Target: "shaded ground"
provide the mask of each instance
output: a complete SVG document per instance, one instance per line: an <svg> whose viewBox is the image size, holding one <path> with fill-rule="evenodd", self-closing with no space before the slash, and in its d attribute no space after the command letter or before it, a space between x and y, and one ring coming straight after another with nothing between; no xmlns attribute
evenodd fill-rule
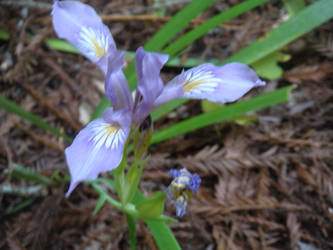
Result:
<svg viewBox="0 0 333 250"><path fill-rule="evenodd" d="M184 249L298 249L316 249L333 249L333 168L332 164L333 134L333 91L332 87L333 73L333 21L320 27L288 46L285 51L293 57L290 61L282 65L285 70L283 77L277 81L270 81L264 89L252 92L248 96L270 91L292 83L296 84L288 103L256 112L257 121L244 127L231 122L214 125L151 147L151 158L146 167L141 188L147 195L156 190L165 190L170 181L168 169L185 167L201 176L203 182L198 194L190 204L188 213L178 224L169 224ZM16 162L49 177L57 170L61 176L67 174L63 150L68 143L0 109L0 173L1 187L17 187L18 191L8 195L0 194L2 217L0 227L0 249L128 249L128 235L125 220L121 213L106 205L97 216L91 215L97 201L97 196L89 186L80 185L69 199L63 199L67 184L41 191L28 207L10 215L3 214L30 198L33 183L11 178L6 174ZM0 41L1 94L9 98L73 137L83 125L84 118L83 113L94 109L103 95L102 75L95 66L80 56L53 51L42 43L43 38L55 36L50 22L48 5L40 4L31 9L9 5L4 5L0 3L0 26L10 32L10 41ZM184 55L205 59L217 58L222 60L258 38L283 21L285 13L280 4L272 1L214 30L191 46ZM163 20L152 20L152 1L87 1L104 14L127 14L128 20L106 21L120 49L133 51L151 37L163 24ZM201 112L200 102L189 102L155 124L156 129ZM230 0L216 3L200 16L193 26L240 1ZM141 223L138 227L139 249L156 249L154 241L146 227ZM180 72L180 68L165 68L162 76L166 80ZM173 16L184 4L176 4L165 9L165 16ZM133 14L147 14L146 20L135 20ZM174 213L173 208L168 204L166 209L169 216Z"/></svg>

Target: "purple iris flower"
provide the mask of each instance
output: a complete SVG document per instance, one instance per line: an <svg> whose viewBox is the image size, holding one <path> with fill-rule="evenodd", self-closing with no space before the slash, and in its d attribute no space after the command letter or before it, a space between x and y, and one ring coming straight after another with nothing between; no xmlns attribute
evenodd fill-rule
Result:
<svg viewBox="0 0 333 250"><path fill-rule="evenodd" d="M199 188L201 183L201 179L198 174L192 174L186 169L184 168L180 170L172 169L168 172L173 179L166 191L166 196L169 201L176 207L176 216L183 217L186 213L186 208L189 201L192 197L192 194L196 193Z"/></svg>
<svg viewBox="0 0 333 250"><path fill-rule="evenodd" d="M224 66L217 66L210 64L204 64L184 71L164 86L160 76L161 69L168 59L168 55L143 51L142 47L137 48L135 60L137 79L137 89L133 99L125 76L122 70L124 63L124 53L116 49L115 43L109 30L104 24L93 8L77 1L55 1L52 12L54 28L59 37L67 40L72 44L85 56L98 66L105 73L105 94L113 107L105 110L102 118L94 120L81 130L72 143L65 151L67 162L71 176L71 183L66 196L68 196L81 181L97 178L99 173L116 169L123 157L124 146L132 128L141 124L153 109L176 98L206 99L211 101L223 103L237 100L254 87L266 85L261 81L253 70L247 66L239 63L231 63Z"/></svg>

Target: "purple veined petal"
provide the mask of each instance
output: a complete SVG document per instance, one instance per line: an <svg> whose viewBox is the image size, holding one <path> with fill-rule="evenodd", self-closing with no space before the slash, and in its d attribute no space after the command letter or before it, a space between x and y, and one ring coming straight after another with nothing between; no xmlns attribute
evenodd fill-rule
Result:
<svg viewBox="0 0 333 250"><path fill-rule="evenodd" d="M126 78L122 70L122 66L124 65L124 60L123 58L125 53L118 50L114 47L110 47L110 49L112 56L107 57L108 63L108 67L105 82L105 94L109 100L112 105L114 110L127 109L131 109L132 105L132 97L127 82Z"/></svg>
<svg viewBox="0 0 333 250"><path fill-rule="evenodd" d="M171 101L171 100L184 97L184 90L182 84L179 84L177 80L176 82L171 81L171 82L165 85L162 91L162 92L155 101L153 105L154 108L158 107L166 103Z"/></svg>
<svg viewBox="0 0 333 250"><path fill-rule="evenodd" d="M163 66L168 60L168 55L160 54L159 53L145 52L142 47L139 47L136 52L136 56L135 60L136 66L136 70L138 78L138 90L142 96L142 99L136 108L135 113L135 121L138 122L146 117L150 112L153 107L153 104L157 98L161 93L163 89L163 83L160 77L160 71ZM136 102L139 102L137 99Z"/></svg>
<svg viewBox="0 0 333 250"><path fill-rule="evenodd" d="M114 124L119 124L124 131L128 131L129 132L131 126L132 116L131 110L124 110L114 111L113 108L106 108L103 114L103 118L107 123L111 124L116 123Z"/></svg>
<svg viewBox="0 0 333 250"><path fill-rule="evenodd" d="M73 142L65 151L66 158L71 177L71 181L69 189L66 194L67 198L81 181L97 178L98 174L115 169L120 163L122 159L124 146L129 133L129 127L121 127L119 123L114 123L110 124L101 118L90 122L75 138Z"/></svg>
<svg viewBox="0 0 333 250"><path fill-rule="evenodd" d="M113 38L107 26L103 24L101 19L97 14L93 8L78 1L55 1L53 6L52 15L53 25L56 32L59 37L67 40L77 48L81 53L99 66L102 70L106 70L105 60L99 60L106 55L111 44L115 45Z"/></svg>
<svg viewBox="0 0 333 250"><path fill-rule="evenodd" d="M191 69L184 72L178 77L179 81L183 81L182 83L184 91L184 98L202 99L206 99L210 101L223 103L228 102L232 102L237 100L254 87L266 85L264 81L260 80L256 73L248 66L238 63L231 63L224 66L217 66L210 64L204 64Z"/></svg>

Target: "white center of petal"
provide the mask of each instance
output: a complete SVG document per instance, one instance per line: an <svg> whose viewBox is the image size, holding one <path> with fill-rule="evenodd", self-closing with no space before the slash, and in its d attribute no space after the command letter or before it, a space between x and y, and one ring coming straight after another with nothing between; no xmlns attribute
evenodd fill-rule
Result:
<svg viewBox="0 0 333 250"><path fill-rule="evenodd" d="M108 36L105 35L101 30L97 30L90 27L89 28L83 27L79 35L80 35L80 48L86 51L85 55L91 60L94 62L98 61L102 56L106 56L110 43L111 42Z"/></svg>
<svg viewBox="0 0 333 250"><path fill-rule="evenodd" d="M186 97L192 94L199 94L203 92L213 92L220 83L221 85L221 80L220 78L216 78L213 72L202 69L198 69L194 70L188 70L185 74L185 80L183 84L184 91L185 93L185 97Z"/></svg>
<svg viewBox="0 0 333 250"><path fill-rule="evenodd" d="M121 128L118 124L100 123L102 124L97 124L92 128L94 132L91 141L92 139L95 145L95 149L98 150L103 146L113 149L118 147L122 145L125 140L126 140L124 131Z"/></svg>

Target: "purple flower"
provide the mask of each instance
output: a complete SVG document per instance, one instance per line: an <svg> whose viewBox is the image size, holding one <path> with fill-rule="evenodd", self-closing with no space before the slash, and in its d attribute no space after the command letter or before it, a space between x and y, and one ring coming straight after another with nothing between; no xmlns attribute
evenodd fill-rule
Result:
<svg viewBox="0 0 333 250"><path fill-rule="evenodd" d="M137 79L137 89L133 99L125 76L122 70L124 63L124 53L116 49L116 45L108 28L102 23L101 19L90 6L76 1L55 1L52 12L53 20L53 25L58 36L67 40L71 43L84 55L97 65L105 74L105 94L112 106L104 111L103 117L90 123L77 135L72 144L66 149L65 153L71 176L71 183L66 196L68 196L79 183L84 180L97 178L99 173L115 169L122 160L124 146L132 128L139 126L149 115L153 109L176 98L205 99L216 102L232 102L240 98L253 87L265 85L251 68L245 65L237 63L231 63L224 66L217 66L210 64L204 64L183 72L168 83L164 85L160 77L160 70L168 59L168 55L143 51L142 47L137 48L135 60ZM193 177L189 187L191 191L196 191L200 184L200 178Z"/></svg>
<svg viewBox="0 0 333 250"><path fill-rule="evenodd" d="M103 72L106 72L107 68L106 56L108 55L108 50L111 45L115 46L115 43L111 34L107 26L103 24L101 19L97 14L93 8L78 1L55 1L53 7L52 15L53 19L53 25L56 32L59 37L67 40L81 52L81 53L99 66Z"/></svg>
<svg viewBox="0 0 333 250"><path fill-rule="evenodd" d="M186 213L186 208L189 201L192 197L192 194L196 192L199 189L201 181L199 175L195 174L192 175L187 169L184 168L180 170L172 169L168 172L174 179L168 187L166 191L166 195L168 200L176 207L176 216L183 217Z"/></svg>

